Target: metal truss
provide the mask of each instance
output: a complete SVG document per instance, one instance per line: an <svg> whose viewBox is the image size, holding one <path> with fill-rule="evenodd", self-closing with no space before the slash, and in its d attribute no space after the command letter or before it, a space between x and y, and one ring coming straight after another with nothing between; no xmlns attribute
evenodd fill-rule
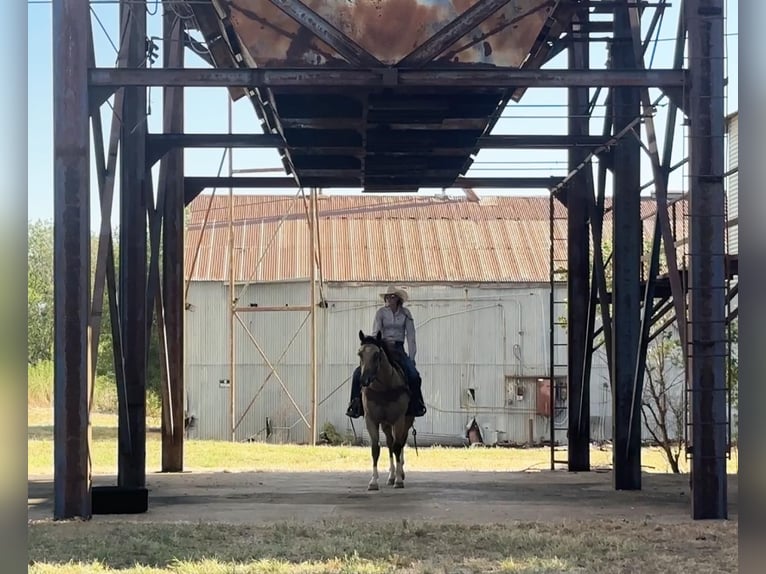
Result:
<svg viewBox="0 0 766 574"><path fill-rule="evenodd" d="M450 48L465 30L474 27L507 2L482 0L394 66L385 66L299 0L272 0L273 5L334 49L348 65L323 68L254 68L242 66L241 49L228 29L206 43L214 69L184 68L184 47L193 45L180 20L169 10L163 19L163 68L146 67L146 9L134 0L120 2L120 52L116 68L95 68L88 0L62 0L53 4L55 150L54 154L56 350L55 389L55 518L91 516L89 408L104 289L112 319L119 392L118 484L127 488L144 488L146 463L146 364L153 323L158 326L163 368L162 469L171 473L183 470L183 320L185 293L182 267L184 206L205 187L254 187L256 181L245 178L194 178L184 175L184 147L273 148L281 151L290 176L256 184L297 187L303 197L312 236L310 294L306 308L312 321L312 365L317 364L314 340L317 280L321 288L321 249L317 240L316 188L306 200L303 189L353 184L359 180L339 168L331 173L295 169L296 156L360 155L360 144L341 142L302 146L285 137L285 127L266 105L276 89L289 96L349 88L398 92L488 89L506 103L533 86L567 88L570 119L567 135L496 136L486 132L468 144L447 145L434 156L470 154L481 149L568 149L569 174L564 178L452 178L456 185L468 188L539 187L549 189L567 212L568 366L568 469L581 471L590 469L589 379L595 335L602 331L608 355L614 405L614 488L640 489L640 407L646 350L656 321L652 310L672 307L686 348L692 460L692 517L726 518L725 276L723 233L723 0L684 0L673 68L648 70L643 64L648 41L639 37L641 13L655 7L647 38L651 38L664 2L554 2L574 14L566 31L554 20L545 25L562 36L556 41L541 39L529 60L518 68L498 67L452 68L435 64L439 54ZM234 98L250 96L268 134L184 134L183 86L226 86ZM679 270L668 209L667 186L678 109L690 119L689 270ZM641 282L640 154L643 147L651 159L657 207L648 277ZM102 218L94 288L91 299L89 233L90 122L93 128ZM163 134L149 134L145 123L146 86L163 88ZM669 122L660 156L648 88L660 88L669 103ZM611 32L609 69L591 70L588 45L595 30ZM606 90L607 115L602 135L591 135L584 114L594 108L587 89ZM120 250L116 257L108 219L113 201L117 160L120 168ZM607 282L602 218L608 208L613 216L612 285ZM670 294L656 304L659 281L657 260L664 247ZM113 95L114 111L106 153L99 108ZM539 68L564 49L570 50L568 69ZM606 208L606 171L613 175L613 204ZM232 278L231 331L240 312ZM310 416L300 415L316 436L316 392ZM613 14L612 22L592 22L588 16L599 11ZM160 162L157 198L153 194L151 166ZM417 152L418 141L402 143L402 155ZM232 437L243 415L232 410ZM434 172L433 185L440 187L446 173ZM261 353L278 382L277 366ZM593 175L592 160L598 159L598 176ZM684 40L690 44L684 69ZM429 174L411 182L419 188ZM602 328L594 327L600 310ZM636 136L642 127L647 141Z"/></svg>

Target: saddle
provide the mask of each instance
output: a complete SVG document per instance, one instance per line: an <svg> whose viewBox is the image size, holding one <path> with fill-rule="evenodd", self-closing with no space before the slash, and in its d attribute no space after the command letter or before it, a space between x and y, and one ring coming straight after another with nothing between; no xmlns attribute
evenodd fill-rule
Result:
<svg viewBox="0 0 766 574"><path fill-rule="evenodd" d="M387 346L388 354L391 360L393 367L405 381L409 385L407 374L403 366L404 356L403 350L397 348L392 345Z"/></svg>

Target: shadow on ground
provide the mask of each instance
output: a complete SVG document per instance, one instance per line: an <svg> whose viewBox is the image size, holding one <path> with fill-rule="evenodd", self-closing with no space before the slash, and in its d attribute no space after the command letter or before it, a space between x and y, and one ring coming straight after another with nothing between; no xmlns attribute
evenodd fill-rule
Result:
<svg viewBox="0 0 766 574"><path fill-rule="evenodd" d="M379 492L367 492L368 473L356 472L279 473L275 472L189 472L177 474L151 473L147 477L149 492L149 511L143 515L120 515L119 520L155 522L178 521L206 521L242 524L266 524L277 521L291 520L308 522L330 518L403 519L472 524L501 523L512 521L554 521L563 519L646 518L661 522L687 521L690 515L689 476L683 475L643 474L641 491L614 491L611 472L569 473L565 471L519 472L426 472L409 471L403 491L385 485L384 474ZM28 519L51 519L53 511L53 483L50 477L31 477L28 483ZM729 476L729 505L731 519L737 516L737 476ZM116 477L94 477L94 484L116 484Z"/></svg>

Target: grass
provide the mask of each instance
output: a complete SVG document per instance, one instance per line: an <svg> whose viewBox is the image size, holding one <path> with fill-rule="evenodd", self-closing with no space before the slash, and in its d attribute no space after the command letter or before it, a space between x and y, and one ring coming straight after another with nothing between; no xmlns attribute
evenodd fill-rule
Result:
<svg viewBox="0 0 766 574"><path fill-rule="evenodd" d="M391 523L372 527L370 523L327 521L310 525L285 523L262 527L203 523L185 524L162 524L102 522L34 523L29 526L29 572L39 574L69 574L91 572L206 574L389 573L417 574L438 573L528 573L579 572L596 574L635 571L650 574L672 571L705 573L737 571L737 523L690 523L658 526L641 521L595 520L548 524L526 523L466 527L448 524Z"/></svg>
<svg viewBox="0 0 766 574"><path fill-rule="evenodd" d="M185 468L189 470L268 471L300 472L321 471L367 470L371 459L368 447L279 445L260 443L236 443L217 441L187 440L184 446ZM548 467L550 451L546 448L515 449L495 448L454 448L430 447L420 449L416 460L411 452L409 459L411 467L421 471L515 471ZM53 446L52 413L51 409L30 409L28 428L28 475L51 475L53 467ZM117 416L108 414L93 414L92 449L93 473L108 474L115 472L117 467ZM147 471L152 472L160 469L161 455L161 443L159 431L159 419L151 417L147 419ZM669 467L662 452L656 448L644 448L641 461L647 472L669 472ZM611 450L592 447L591 462L594 467L611 465ZM728 466L729 473L737 473L737 458L735 450Z"/></svg>
<svg viewBox="0 0 766 574"><path fill-rule="evenodd" d="M53 403L53 372L54 366L52 361L44 361L28 366L27 389L29 407L36 409L48 409ZM92 409L95 413L116 413L118 404L116 382L111 378L103 376L97 376L94 383ZM147 390L147 413L154 417L159 416L160 412L160 399L157 393Z"/></svg>

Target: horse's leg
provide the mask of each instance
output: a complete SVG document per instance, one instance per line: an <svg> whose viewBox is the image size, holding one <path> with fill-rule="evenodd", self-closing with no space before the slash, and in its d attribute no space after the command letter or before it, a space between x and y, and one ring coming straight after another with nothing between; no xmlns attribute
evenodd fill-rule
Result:
<svg viewBox="0 0 766 574"><path fill-rule="evenodd" d="M387 445L389 453L389 473L387 483L389 486L394 484L395 480L395 470L393 448L394 442L395 440L393 434L391 425L383 425L383 430L386 436Z"/></svg>
<svg viewBox="0 0 766 574"><path fill-rule="evenodd" d="M371 440L371 450L373 465L373 470L372 477L368 485L368 490L379 490L378 481L378 463L380 452L380 437L378 424L372 421L371 417L365 415L367 429Z"/></svg>
<svg viewBox="0 0 766 574"><path fill-rule="evenodd" d="M401 420L394 428L394 434L393 449L396 462L395 473L394 488L404 488L404 474L403 465L404 461L403 452L407 434L407 428Z"/></svg>
<svg viewBox="0 0 766 574"><path fill-rule="evenodd" d="M405 419L405 425L404 436L402 441L401 462L401 474L402 480L405 480L405 476L404 465L405 464L404 453L410 429L414 421L414 417L408 416Z"/></svg>

